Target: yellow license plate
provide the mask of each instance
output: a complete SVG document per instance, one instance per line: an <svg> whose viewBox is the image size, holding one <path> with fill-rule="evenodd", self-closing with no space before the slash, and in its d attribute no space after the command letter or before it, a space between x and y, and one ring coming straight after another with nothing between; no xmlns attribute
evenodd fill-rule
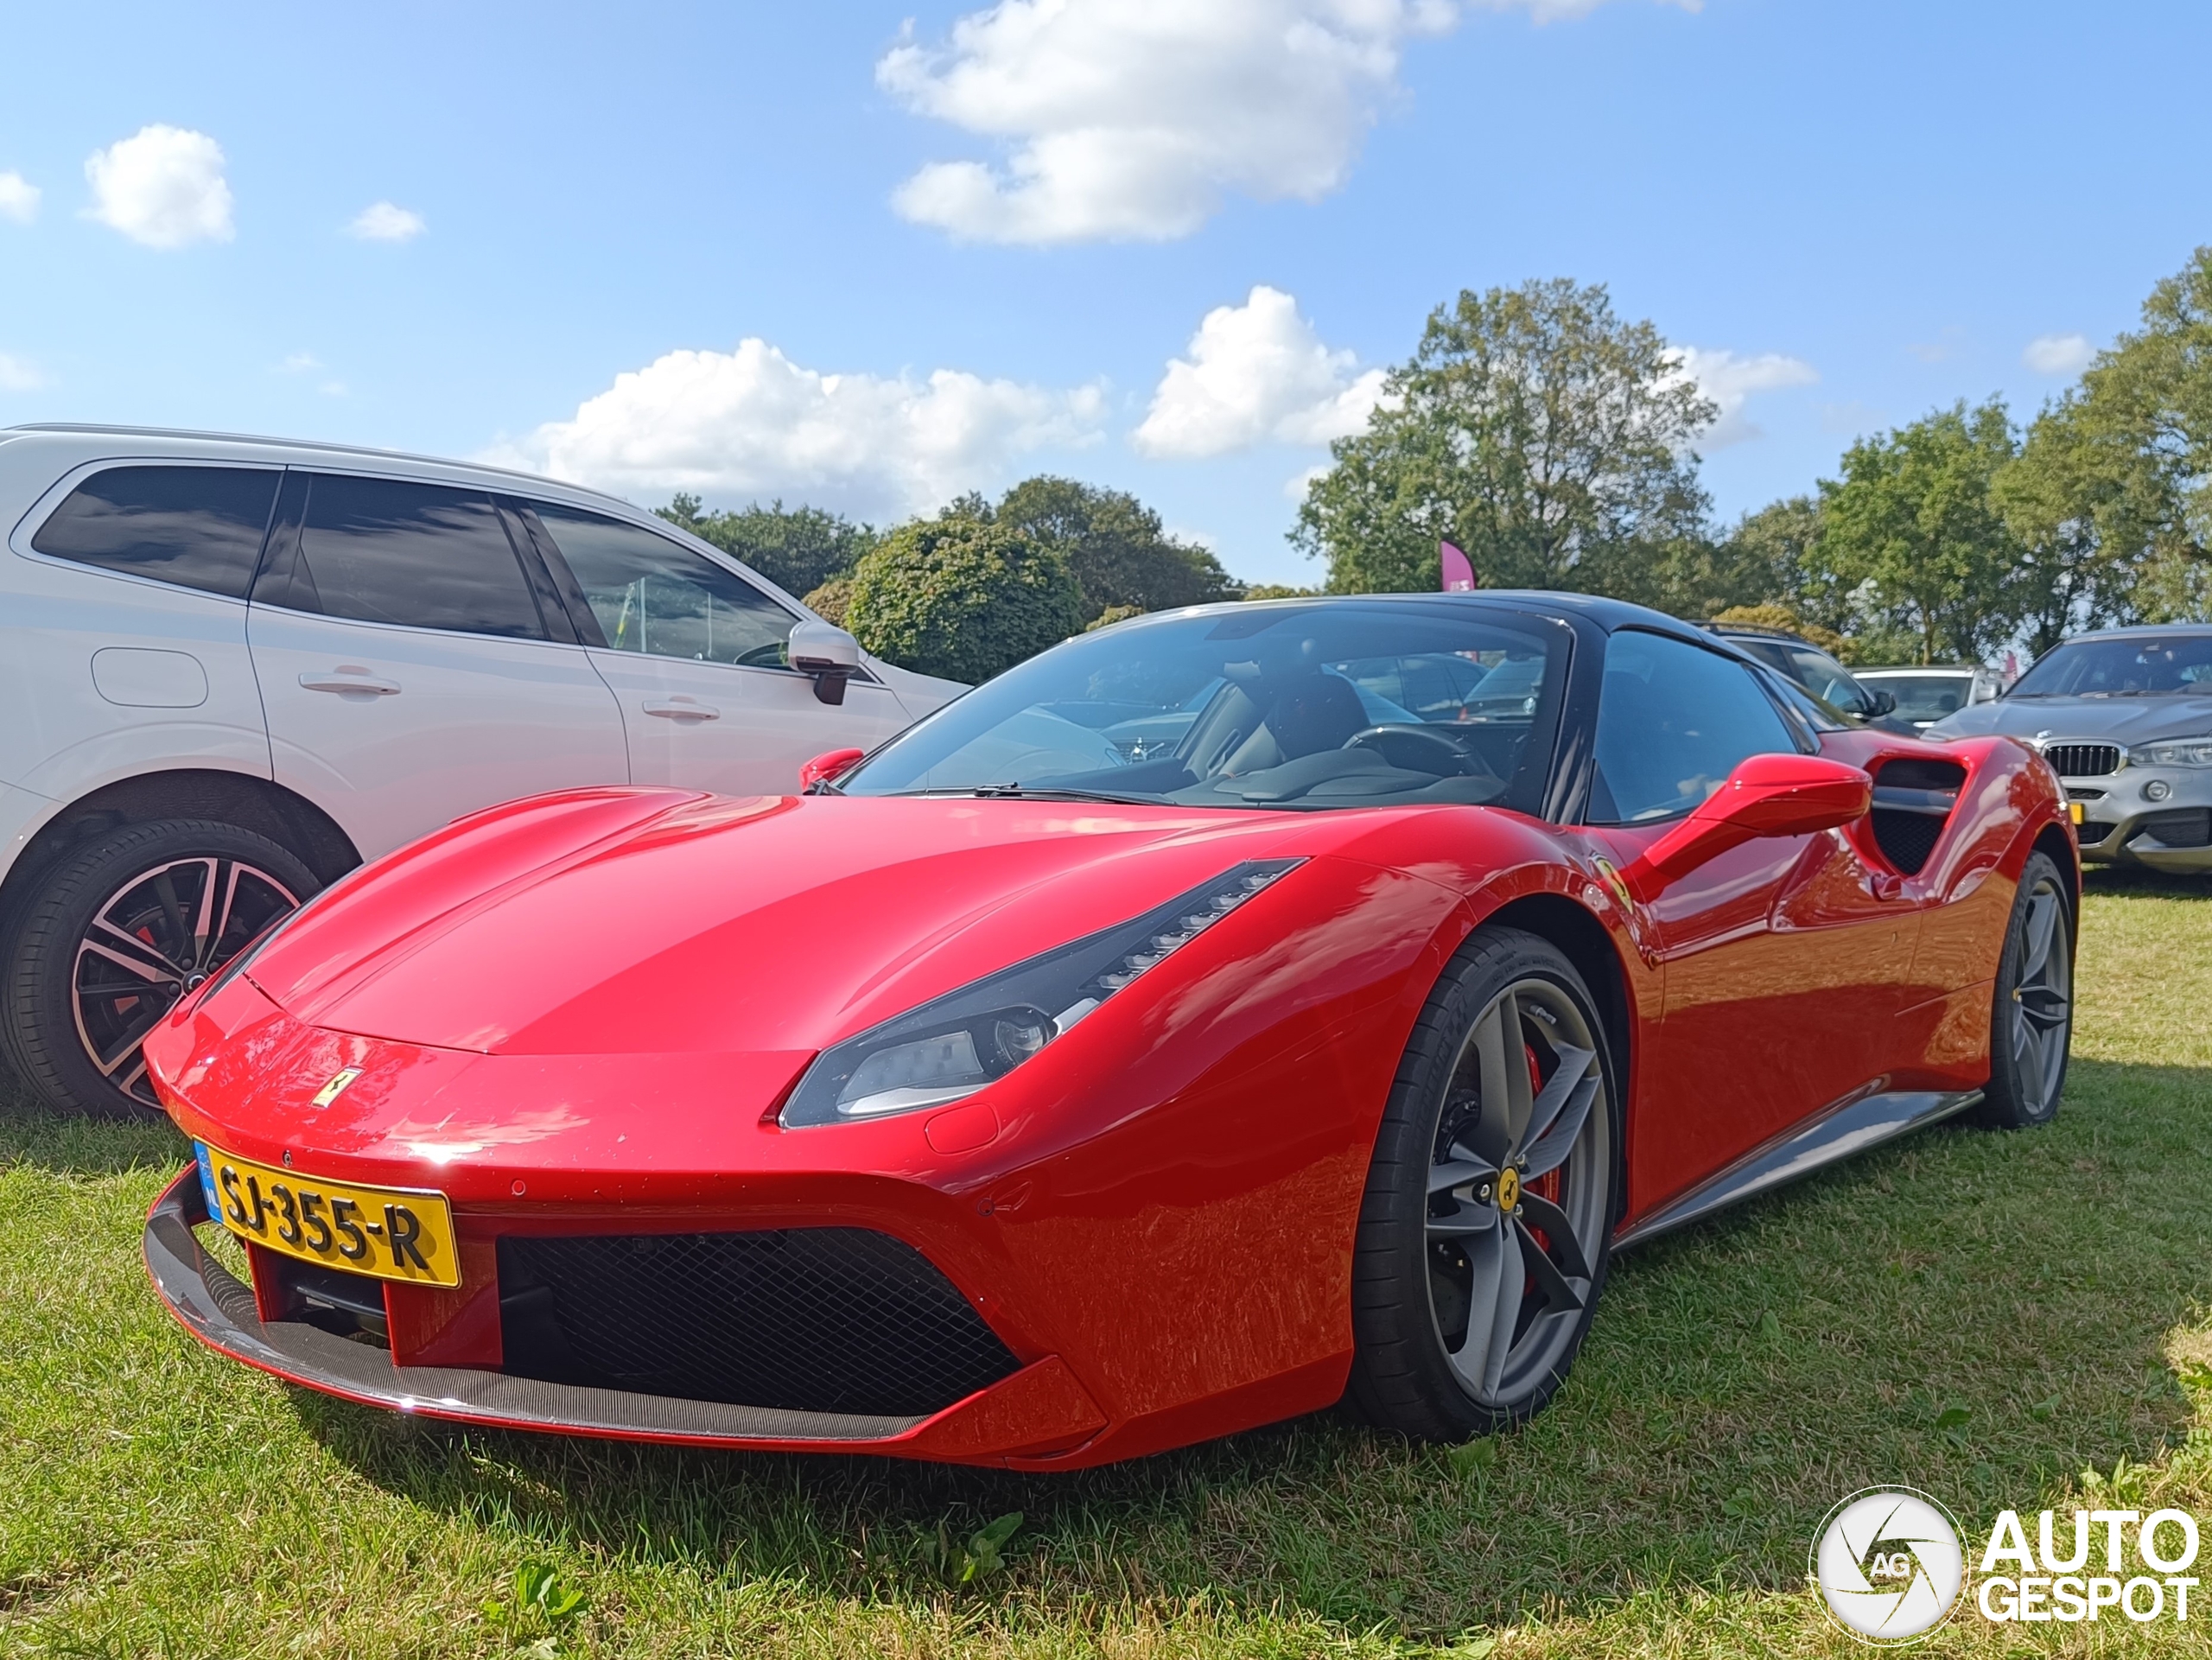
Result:
<svg viewBox="0 0 2212 1660"><path fill-rule="evenodd" d="M425 1285L454 1287L460 1283L457 1246L450 1208L443 1195L432 1192L372 1188L327 1181L299 1172L271 1168L198 1143L195 1151L209 1212L238 1237L284 1255L342 1271Z"/></svg>
<svg viewBox="0 0 2212 1660"><path fill-rule="evenodd" d="M2085 821L2085 812L2084 805L2077 800L2069 804L2070 819L2075 825L2081 826Z"/></svg>

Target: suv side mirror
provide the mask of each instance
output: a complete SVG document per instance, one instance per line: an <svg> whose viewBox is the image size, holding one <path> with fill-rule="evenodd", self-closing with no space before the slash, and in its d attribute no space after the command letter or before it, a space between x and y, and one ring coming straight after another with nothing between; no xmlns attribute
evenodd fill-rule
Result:
<svg viewBox="0 0 2212 1660"><path fill-rule="evenodd" d="M1640 899L1649 900L1686 875L1723 853L1755 838L1804 836L1855 821L1870 811L1873 782L1866 771L1825 758L1793 754L1752 755L1737 766L1722 786L1630 864L1621 875Z"/></svg>
<svg viewBox="0 0 2212 1660"><path fill-rule="evenodd" d="M1885 689L1867 689L1866 694L1869 700L1870 714L1877 718L1894 712L1897 705L1896 693Z"/></svg>
<svg viewBox="0 0 2212 1660"><path fill-rule="evenodd" d="M856 639L849 632L823 621L805 619L794 626L788 639L787 656L792 668L814 678L816 696L824 704L839 705L844 701L846 684L860 667L861 653Z"/></svg>

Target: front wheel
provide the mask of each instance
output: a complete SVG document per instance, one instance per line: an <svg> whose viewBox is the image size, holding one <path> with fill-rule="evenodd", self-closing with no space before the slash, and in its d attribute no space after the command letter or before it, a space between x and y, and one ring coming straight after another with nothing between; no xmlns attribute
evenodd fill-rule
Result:
<svg viewBox="0 0 2212 1660"><path fill-rule="evenodd" d="M1993 1128L2020 1129L2049 1123L2057 1111L2069 1060L2073 1013L2073 925L2069 890L2053 860L2041 852L2031 854L2024 867L2003 946L1994 989L1992 1029L1992 1075L1978 1116Z"/></svg>
<svg viewBox="0 0 2212 1660"><path fill-rule="evenodd" d="M1356 1241L1352 1293L1356 1352L1348 1393L1367 1419L1421 1440L1461 1441L1518 1423L1540 1409L1564 1380L1590 1325L1606 1272L1615 1205L1618 1136L1611 1054L1592 995L1575 968L1549 941L1514 929L1478 930L1441 976L1410 1039L1378 1136Z"/></svg>
<svg viewBox="0 0 2212 1660"><path fill-rule="evenodd" d="M274 842L233 825L212 821L168 820L121 827L72 851L25 903L0 960L0 1034L21 1078L57 1110L105 1118L145 1116L160 1111L140 1051L143 1038L180 999L219 970L243 946L316 890L316 880L302 862Z"/></svg>

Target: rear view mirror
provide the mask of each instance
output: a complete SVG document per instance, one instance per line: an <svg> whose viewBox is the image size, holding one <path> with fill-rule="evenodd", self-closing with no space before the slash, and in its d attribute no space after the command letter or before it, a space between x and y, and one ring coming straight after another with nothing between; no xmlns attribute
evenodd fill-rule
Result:
<svg viewBox="0 0 2212 1660"><path fill-rule="evenodd" d="M1879 689L1870 689L1867 692L1871 714L1878 717L1893 713L1897 706L1897 696L1893 691Z"/></svg>
<svg viewBox="0 0 2212 1660"><path fill-rule="evenodd" d="M1870 810L1873 780L1864 770L1819 756L1776 753L1752 756L1739 764L1717 791L1621 873L1637 897L1649 900L1688 873L1732 848L1756 838L1808 835L1858 820Z"/></svg>
<svg viewBox="0 0 2212 1660"><path fill-rule="evenodd" d="M856 639L847 631L821 620L805 620L794 626L789 638L787 653L791 667L814 679L817 697L825 704L836 705L843 703L846 684L860 666L861 654Z"/></svg>

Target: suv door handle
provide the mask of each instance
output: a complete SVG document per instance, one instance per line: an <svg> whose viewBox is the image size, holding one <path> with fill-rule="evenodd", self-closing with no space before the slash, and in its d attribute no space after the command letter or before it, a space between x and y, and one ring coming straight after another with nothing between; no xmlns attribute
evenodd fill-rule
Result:
<svg viewBox="0 0 2212 1660"><path fill-rule="evenodd" d="M305 690L334 693L361 693L381 696L399 694L401 688L397 683L359 671L340 669L335 671L307 672L299 676L299 684Z"/></svg>
<svg viewBox="0 0 2212 1660"><path fill-rule="evenodd" d="M685 697L645 701L642 705L644 712L650 715L681 722L710 721L718 718L720 712L717 708Z"/></svg>

